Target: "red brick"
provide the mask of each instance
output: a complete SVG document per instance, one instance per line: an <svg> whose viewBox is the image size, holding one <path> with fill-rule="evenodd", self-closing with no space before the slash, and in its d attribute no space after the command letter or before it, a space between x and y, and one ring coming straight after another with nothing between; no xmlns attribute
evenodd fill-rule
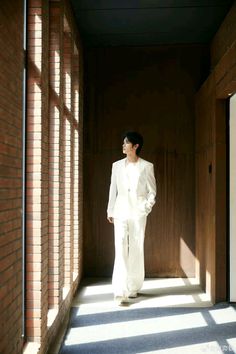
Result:
<svg viewBox="0 0 236 354"><path fill-rule="evenodd" d="M21 170L22 160L22 153L21 149L22 139L21 133L22 121L22 87L23 53L22 49L23 37L23 1L17 0L11 4L7 1L1 1L0 21L1 25L0 43L1 51L0 79L1 83L0 110L1 119L0 122L0 197L0 244L1 248L0 263L1 288L0 293L0 306L1 318L4 318L4 326L0 336L0 353L21 353L22 346L21 333L21 308L22 298L21 259L22 255L21 244L21 203L22 193L21 189L22 181L22 174Z"/></svg>
<svg viewBox="0 0 236 354"><path fill-rule="evenodd" d="M60 321L65 315L65 311L69 308L71 297L64 303L61 297L61 289L64 284L71 284L71 295L78 283L72 283L73 268L79 267L74 260L79 258L73 254L73 245L80 242L73 237L73 228L78 229L78 212L74 217L75 202L79 200L78 196L74 197L74 193L81 193L81 187L73 188L77 176L74 171L73 162L77 167L74 152L74 129L78 129L78 111L73 107L78 78L66 83L65 78L65 71L78 75L78 67L71 61L73 48L80 45L72 42L77 35L71 27L73 22L72 13L68 8L69 2L60 1L51 3L45 0L29 0L29 17L28 36L29 42L28 99L27 140L27 240L26 279L27 286L26 301L27 310L26 335L28 340L40 342L42 354L52 338L49 334L47 326L47 314L48 308L61 306ZM1 54L0 78L1 84L0 109L1 120L0 127L0 212L1 234L0 240L1 252L0 258L1 274L1 312L7 324L1 334L0 352L21 353L23 342L21 337L22 275L22 237L21 233L22 175L22 135L22 74L24 62L22 47L23 35L23 0L17 0L11 4L7 0L2 0L0 19L2 25L0 38ZM71 40L66 33L64 45L60 43L62 19L65 15L62 9L66 9L68 23L64 29L71 34ZM55 336L59 321L56 321L50 329ZM65 135L65 125L66 117L71 131ZM70 202L65 201L65 191L70 195ZM54 60L55 49L62 55ZM52 16L48 22L49 6ZM64 62L64 73L60 66ZM67 102L67 108L64 103L65 97ZM49 87L48 77L52 83ZM34 30L36 21L38 28ZM48 121L48 111L51 115ZM56 103L57 109L52 108ZM60 79L64 81L60 86ZM9 22L8 18L15 19ZM53 116L55 111L57 116Z"/></svg>

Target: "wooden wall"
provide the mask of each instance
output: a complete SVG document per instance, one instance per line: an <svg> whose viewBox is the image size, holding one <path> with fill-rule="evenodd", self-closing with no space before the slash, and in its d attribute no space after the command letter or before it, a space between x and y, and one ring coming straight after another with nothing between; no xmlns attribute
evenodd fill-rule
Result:
<svg viewBox="0 0 236 354"><path fill-rule="evenodd" d="M234 4L211 43L211 73L200 89L196 96L196 254L199 264L199 275L202 287L206 289L213 302L223 301L227 300L227 259L228 255L227 242L227 147L228 142L227 138L228 120L227 111L228 99L232 94L236 93L236 32L235 28L236 8L236 2ZM212 169L211 174L209 170L210 165Z"/></svg>
<svg viewBox="0 0 236 354"><path fill-rule="evenodd" d="M123 158L121 147L121 136L124 130L137 130L144 135L144 144L142 157L154 163L158 187L157 203L148 219L145 247L146 273L149 276L193 276L195 271L195 115L194 96L208 73L208 52L205 46L173 46L171 47L141 48L96 48L88 50L85 57L87 86L85 94L84 149L84 272L86 276L111 276L114 256L113 233L113 226L106 221L106 211L112 161Z"/></svg>
<svg viewBox="0 0 236 354"><path fill-rule="evenodd" d="M215 302L216 275L216 262L223 262L221 278L221 286L225 292L226 270L226 227L225 220L226 215L225 204L226 183L225 179L226 173L226 142L225 125L226 119L225 112L226 106L224 100L217 100L215 89L216 84L215 79L215 75L211 75L196 96L196 256L198 261L200 282L202 286L211 296ZM220 232L221 241L220 254L219 260L216 256L217 250L217 239L216 234ZM217 211L218 202L220 202L220 215ZM217 125L217 115L222 123ZM222 176L219 178L219 164ZM217 191L219 185L221 189L220 195ZM219 227L221 223L220 229L217 229L217 222ZM220 199L217 203L217 195ZM222 160L222 164L220 166L220 160Z"/></svg>

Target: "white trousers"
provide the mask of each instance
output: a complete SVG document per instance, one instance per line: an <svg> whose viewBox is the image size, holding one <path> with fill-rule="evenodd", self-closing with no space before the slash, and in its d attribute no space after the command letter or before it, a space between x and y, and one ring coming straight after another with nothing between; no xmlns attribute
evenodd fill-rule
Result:
<svg viewBox="0 0 236 354"><path fill-rule="evenodd" d="M114 219L115 243L115 257L112 281L113 292L115 296L125 296L127 297L133 293L137 293L141 288L143 284L145 274L144 267L144 243L146 222L147 216L143 216L136 219L122 220Z"/></svg>

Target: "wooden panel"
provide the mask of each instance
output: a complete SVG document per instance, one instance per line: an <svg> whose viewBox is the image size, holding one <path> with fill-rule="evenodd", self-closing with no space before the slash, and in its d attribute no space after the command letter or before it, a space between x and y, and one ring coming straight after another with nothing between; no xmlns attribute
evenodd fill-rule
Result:
<svg viewBox="0 0 236 354"><path fill-rule="evenodd" d="M113 228L106 220L106 211L112 162L123 157L121 147L121 136L123 131L130 129L139 131L145 136L142 157L154 163L158 182L158 190L157 203L148 219L145 244L146 274L150 276L171 276L194 275L195 249L195 123L194 96L201 83L206 76L207 50L201 46L146 48L119 48L91 49L86 53L87 71L87 81L85 113L84 158L84 236L84 266L85 274L91 276L102 276L111 275L114 257Z"/></svg>
<svg viewBox="0 0 236 354"><path fill-rule="evenodd" d="M227 222L227 194L226 185L227 181L226 158L226 101L229 96L236 92L236 34L235 30L236 4L234 4L226 18L212 42L211 49L211 53L212 73L202 87L197 96L196 107L196 150L199 155L197 160L196 169L196 241L197 255L200 261L200 276L202 283L210 293L213 301L221 301L226 300L227 288L227 232L226 228ZM207 169L207 165L212 161L212 181L209 186L209 176L203 172ZM204 160L204 154L207 154L209 160ZM204 218L201 218L202 209L204 212Z"/></svg>
<svg viewBox="0 0 236 354"><path fill-rule="evenodd" d="M222 301L226 299L226 122L225 101L216 99L216 83L215 79L217 76L214 71L204 84L196 96L196 200L196 254L199 266L199 275L202 287L209 293L213 302Z"/></svg>

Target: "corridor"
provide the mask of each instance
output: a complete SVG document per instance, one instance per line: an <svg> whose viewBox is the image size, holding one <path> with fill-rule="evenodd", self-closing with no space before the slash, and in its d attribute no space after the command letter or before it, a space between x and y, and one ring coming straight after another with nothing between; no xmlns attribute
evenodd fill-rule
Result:
<svg viewBox="0 0 236 354"><path fill-rule="evenodd" d="M138 299L130 299L128 306L120 307L114 303L110 281L102 279L85 279L79 289L72 304L70 322L66 332L64 341L61 346L60 354L112 354L134 354L139 353L186 354L192 353L197 354L210 353L215 354L224 352L231 353L236 353L236 306L225 303L220 303L213 306L194 278L190 279L172 278L167 279L146 279ZM51 354L58 354L57 350Z"/></svg>
<svg viewBox="0 0 236 354"><path fill-rule="evenodd" d="M232 256L236 241L229 219L235 210L228 204L232 194L229 185L229 142L236 129L236 0L0 0L0 283L0 354L47 354L92 353L112 354L205 352L211 354L235 351L236 256ZM115 307L110 284L114 261L113 226L107 220L107 206L112 163L122 158L122 135L128 131L138 131L144 138L141 158L153 163L157 186L157 198L147 222L145 241L145 283L140 296L125 307ZM230 131L230 115L235 118L235 130Z"/></svg>

